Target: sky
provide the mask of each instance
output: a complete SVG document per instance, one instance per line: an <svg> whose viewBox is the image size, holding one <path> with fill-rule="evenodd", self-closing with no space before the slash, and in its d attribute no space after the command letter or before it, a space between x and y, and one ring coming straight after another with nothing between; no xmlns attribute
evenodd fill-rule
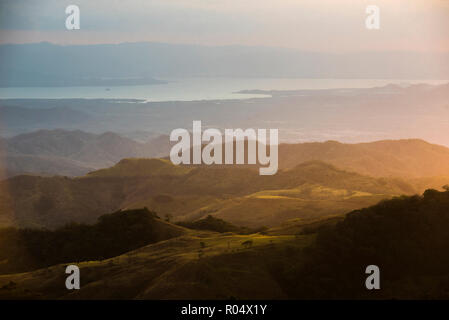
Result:
<svg viewBox="0 0 449 320"><path fill-rule="evenodd" d="M0 43L21 43L46 41L62 44L84 44L152 41L157 42L211 45L239 45L281 47L311 51L330 52L378 51L432 51L449 52L449 0L226 0L36 0L0 0ZM65 8L72 4L78 5L81 13L81 30L65 30ZM380 30L369 30L365 28L366 10L367 5L377 5L380 9Z"/></svg>

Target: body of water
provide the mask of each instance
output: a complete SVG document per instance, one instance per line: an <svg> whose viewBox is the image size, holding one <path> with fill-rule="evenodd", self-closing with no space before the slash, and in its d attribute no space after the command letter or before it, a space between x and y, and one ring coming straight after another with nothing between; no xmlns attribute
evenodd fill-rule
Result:
<svg viewBox="0 0 449 320"><path fill-rule="evenodd" d="M353 88L366 88L382 86L392 83L399 84L413 84L420 83L437 84L446 83L447 80L364 79L323 79L273 78L200 78L162 79L168 83L163 84L130 86L98 87L22 87L0 88L0 99L24 98L29 99L57 99L74 98L97 99L141 99L147 101L183 101L206 100L241 99L267 97L262 94L247 94L237 93L238 91L258 89L263 90L289 90L312 89Z"/></svg>

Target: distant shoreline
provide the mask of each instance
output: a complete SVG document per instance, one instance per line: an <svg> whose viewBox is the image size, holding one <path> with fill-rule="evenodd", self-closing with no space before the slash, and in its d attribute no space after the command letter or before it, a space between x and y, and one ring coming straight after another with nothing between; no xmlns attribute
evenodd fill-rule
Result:
<svg viewBox="0 0 449 320"><path fill-rule="evenodd" d="M410 85L427 83L431 85L447 83L449 80L382 79L328 79L278 78L225 78L221 77L213 78L195 77L193 78L175 78L155 80L151 79L109 79L105 82L101 78L101 85L75 86L68 86L68 82L62 83L58 86L34 87L0 87L0 99L82 99L131 100L151 102L219 101L230 100L244 100L254 98L268 98L274 95L303 92L314 92L328 90L340 90L377 88L393 84L399 88ZM128 85L120 85L124 80ZM149 84L139 84L146 80Z"/></svg>

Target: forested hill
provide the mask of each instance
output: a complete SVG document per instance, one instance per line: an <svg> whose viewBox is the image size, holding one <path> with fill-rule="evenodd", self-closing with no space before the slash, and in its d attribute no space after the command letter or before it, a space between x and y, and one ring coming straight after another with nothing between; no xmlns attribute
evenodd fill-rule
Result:
<svg viewBox="0 0 449 320"><path fill-rule="evenodd" d="M308 261L302 268L292 269L290 281L297 284L292 286L290 294L295 297L320 298L353 298L448 299L449 295L449 206L449 191L441 192L434 190L428 190L421 196L403 197L381 202L376 205L347 214L345 219L334 227L319 233L316 244L308 254ZM376 265L380 268L381 280L381 290L368 291L365 287L365 268L369 265Z"/></svg>

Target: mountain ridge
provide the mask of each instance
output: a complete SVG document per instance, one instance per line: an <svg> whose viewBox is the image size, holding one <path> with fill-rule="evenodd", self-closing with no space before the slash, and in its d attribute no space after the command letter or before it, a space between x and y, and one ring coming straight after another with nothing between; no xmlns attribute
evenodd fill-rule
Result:
<svg viewBox="0 0 449 320"><path fill-rule="evenodd" d="M340 168L358 172L362 174L378 177L394 176L412 178L418 178L444 175L449 177L449 148L441 145L432 144L420 139L402 139L400 140L383 140L371 142L351 144L341 143L336 141L318 142L312 142L297 144L280 144L279 149L279 164L281 168L290 168L301 162L313 160L321 160L335 165Z"/></svg>
<svg viewBox="0 0 449 320"><path fill-rule="evenodd" d="M357 52L342 54L303 51L283 48L250 46L210 46L146 42L111 44L79 45L59 45L48 43L10 44L0 45L0 55L3 63L0 64L0 86L27 86L64 85L109 85L104 79L114 79L122 85L126 79L128 84L159 83L154 78L180 76L236 76L324 78L405 78L414 79L426 77L447 79L449 72L449 64L441 65L441 61L449 61L447 53L399 52L381 52L371 53ZM360 74L360 65L366 66ZM109 81L110 85L114 85L114 81Z"/></svg>

